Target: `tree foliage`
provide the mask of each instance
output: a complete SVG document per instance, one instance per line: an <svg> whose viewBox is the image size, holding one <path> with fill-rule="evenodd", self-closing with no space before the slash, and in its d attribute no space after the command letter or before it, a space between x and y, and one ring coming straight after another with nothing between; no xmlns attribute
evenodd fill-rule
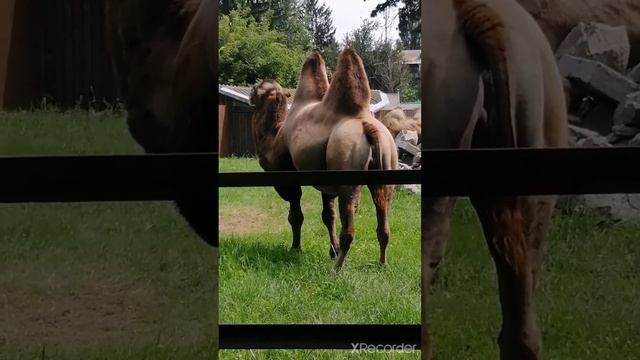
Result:
<svg viewBox="0 0 640 360"><path fill-rule="evenodd" d="M375 17L389 8L404 4L404 6L399 8L398 13L398 25L399 35L403 45L407 49L420 49L421 45L421 0L384 0L378 4L371 14L372 17Z"/></svg>
<svg viewBox="0 0 640 360"><path fill-rule="evenodd" d="M303 9L297 0L219 0L220 16L229 15L231 11L241 9L249 9L248 14L252 16L256 22L260 23L265 22L269 24L269 29L274 30L286 35L281 41L289 47L300 47L306 50L310 50L312 46L312 37L307 29L307 25L304 18L299 15Z"/></svg>
<svg viewBox="0 0 640 360"><path fill-rule="evenodd" d="M406 67L403 62L402 55L403 45L399 42L386 41L381 39L377 40L375 34L380 25L375 21L369 19L365 19L360 27L347 34L343 45L353 48L361 57L372 89L377 89L389 93L394 93L410 85L411 79Z"/></svg>
<svg viewBox="0 0 640 360"><path fill-rule="evenodd" d="M372 88L376 87L376 79L374 75L377 61L375 49L376 45L375 33L379 26L379 25L376 21L369 19L364 19L360 27L346 34L343 44L346 47L353 48L358 54L362 60Z"/></svg>
<svg viewBox="0 0 640 360"><path fill-rule="evenodd" d="M307 29L312 36L312 47L316 50L322 51L336 42L335 35L336 30L333 23L332 10L324 4L320 5L317 0L303 0L301 5L305 16L306 17Z"/></svg>
<svg viewBox="0 0 640 360"><path fill-rule="evenodd" d="M305 50L298 46L287 46L284 34L270 28L270 23L266 17L262 22L257 22L250 14L250 8L240 8L236 10L231 10L228 15L222 15L219 24L219 82L236 85L252 85L261 79L270 78L275 79L284 86L291 87L296 85L302 65L304 61Z"/></svg>

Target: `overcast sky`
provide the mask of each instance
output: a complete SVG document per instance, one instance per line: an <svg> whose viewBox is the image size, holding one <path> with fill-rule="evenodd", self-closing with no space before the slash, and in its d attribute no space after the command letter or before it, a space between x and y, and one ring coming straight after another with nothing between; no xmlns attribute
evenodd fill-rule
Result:
<svg viewBox="0 0 640 360"><path fill-rule="evenodd" d="M336 40L342 42L346 33L353 31L361 25L363 19L370 18L371 12L381 0L319 0L319 4L323 2L332 9L334 24L336 28ZM399 39L397 27L397 17L388 38L393 39ZM379 37L383 34L382 28L383 20L382 13L373 20L378 21L381 26L378 32ZM398 12L394 8L394 13Z"/></svg>

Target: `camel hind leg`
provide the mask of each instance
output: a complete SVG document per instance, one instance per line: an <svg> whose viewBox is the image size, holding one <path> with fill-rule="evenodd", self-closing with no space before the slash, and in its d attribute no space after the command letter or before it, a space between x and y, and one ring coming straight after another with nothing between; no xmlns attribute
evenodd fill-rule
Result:
<svg viewBox="0 0 640 360"><path fill-rule="evenodd" d="M523 219L522 214L529 215L528 203L525 198L500 198L476 197L471 199L481 222L488 247L495 264L497 273L502 316L502 325L498 340L500 351L501 359L525 359L537 360L541 359L541 341L535 313L533 293L534 285L531 262L527 227L528 219Z"/></svg>
<svg viewBox="0 0 640 360"><path fill-rule="evenodd" d="M323 222L327 228L329 234L330 240L330 244L329 255L333 260L337 254L340 247L337 239L336 230L336 215L334 205L335 200L336 196L322 193L323 208L322 213L322 218Z"/></svg>
<svg viewBox="0 0 640 360"><path fill-rule="evenodd" d="M368 185L376 210L377 224L377 228L376 230L380 248L380 256L379 261L382 265L386 264L386 250L390 237L390 231L388 218L389 218L390 205L392 194L394 189L393 186L385 185Z"/></svg>
<svg viewBox="0 0 640 360"><path fill-rule="evenodd" d="M545 239L547 236L552 221L552 217L555 206L557 200L557 196L532 196L528 199L530 204L528 207L529 211L528 216L530 220L528 225L529 233L528 241L529 257L531 269L533 292L535 293L542 264Z"/></svg>
<svg viewBox="0 0 640 360"><path fill-rule="evenodd" d="M346 256L355 237L355 224L354 220L355 216L355 212L358 206L360 198L360 186L342 186L338 194L339 206L339 210L341 222L340 242L340 246L335 264L335 270L339 271L343 266Z"/></svg>

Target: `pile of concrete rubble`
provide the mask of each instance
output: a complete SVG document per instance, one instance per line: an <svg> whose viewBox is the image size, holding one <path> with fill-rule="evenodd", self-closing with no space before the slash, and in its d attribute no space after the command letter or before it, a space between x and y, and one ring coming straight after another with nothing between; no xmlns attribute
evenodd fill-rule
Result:
<svg viewBox="0 0 640 360"><path fill-rule="evenodd" d="M596 23L580 23L567 36L556 51L556 58L563 78L569 118L569 146L576 147L640 146L640 64L629 64L630 44L625 26L612 26ZM619 220L640 219L640 195L622 194L612 195L582 195L562 197L559 206L571 210L586 208L594 209L610 220ZM415 131L402 130L396 137L401 169L420 169L420 145ZM415 192L420 192L420 185L400 186ZM594 169L594 171L609 171L606 169Z"/></svg>
<svg viewBox="0 0 640 360"><path fill-rule="evenodd" d="M398 134L395 139L396 144L398 151L399 169L421 169L421 154L420 150L421 148L418 137L418 133L415 131L402 129ZM405 189L411 192L420 193L421 188L421 184L409 184L405 185L398 185L397 188Z"/></svg>
<svg viewBox="0 0 640 360"><path fill-rule="evenodd" d="M556 52L556 56L561 74L563 76L569 116L569 146L576 147L640 146L640 64L629 64L630 45L626 29L622 26L612 26L596 23L580 23L567 36ZM580 195L563 197L559 203L560 207L567 209L589 208L611 220L621 220L640 219L640 196L631 194L614 194L610 195ZM608 169L594 169L594 171L608 171Z"/></svg>

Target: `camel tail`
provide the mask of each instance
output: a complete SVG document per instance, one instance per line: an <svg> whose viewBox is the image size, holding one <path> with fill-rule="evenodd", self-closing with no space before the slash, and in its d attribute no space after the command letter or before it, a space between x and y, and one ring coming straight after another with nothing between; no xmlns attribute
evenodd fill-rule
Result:
<svg viewBox="0 0 640 360"><path fill-rule="evenodd" d="M364 133L372 149L372 160L369 167L371 169L385 169L383 161L382 150L380 146L380 134L378 130L371 122L365 121L363 124Z"/></svg>
<svg viewBox="0 0 640 360"><path fill-rule="evenodd" d="M513 89L510 74L510 65L508 53L509 42L507 29L499 14L487 5L477 0L453 0L454 6L463 31L472 49L479 50L478 55L481 63L489 70L490 78L486 87L491 106L487 108L490 131L494 144L503 147L517 147L517 140L514 127ZM501 253L509 266L519 273L526 271L528 265L527 246L525 235L525 224L518 196L498 197L493 204L493 220L496 225L495 244L497 251Z"/></svg>
<svg viewBox="0 0 640 360"><path fill-rule="evenodd" d="M476 0L454 0L454 6L464 33L471 45L480 50L480 55L490 72L490 85L488 94L494 104L493 108L487 109L490 113L488 118L493 122L490 126L493 139L501 147L516 147L517 143L513 124L514 112L512 101L512 88L509 68L508 49L508 36L506 28L499 14L485 4Z"/></svg>
<svg viewBox="0 0 640 360"><path fill-rule="evenodd" d="M325 100L333 104L334 110L340 113L354 116L360 114L364 111L368 111L371 97L370 87L364 65L356 51L350 48L346 48L340 54L336 71L333 77L326 95Z"/></svg>

